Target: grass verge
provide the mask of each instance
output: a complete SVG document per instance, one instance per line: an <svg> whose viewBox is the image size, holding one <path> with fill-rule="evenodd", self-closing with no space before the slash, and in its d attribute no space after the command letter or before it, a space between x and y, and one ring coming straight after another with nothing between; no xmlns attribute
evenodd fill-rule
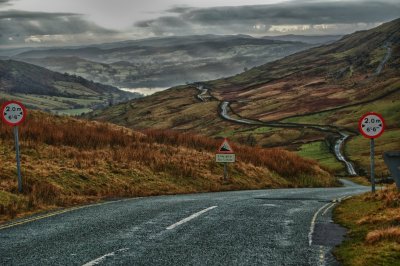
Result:
<svg viewBox="0 0 400 266"><path fill-rule="evenodd" d="M343 164L337 160L335 156L329 151L327 144L323 141L318 141L309 143L302 145L297 153L299 155L302 157L312 159L317 161L323 166L336 173L336 174L340 174L345 175L346 171Z"/></svg>
<svg viewBox="0 0 400 266"><path fill-rule="evenodd" d="M349 229L347 238L340 246L335 249L334 253L343 265L367 266L386 265L391 266L400 265L400 193L393 184L385 189L379 191L374 195L368 193L348 199L339 205L334 211L334 220Z"/></svg>
<svg viewBox="0 0 400 266"><path fill-rule="evenodd" d="M0 221L8 220L29 213L97 201L105 198L128 197L233 190L290 187L319 187L336 186L337 180L313 161L303 159L295 154L279 149L265 149L232 144L238 158L236 163L229 165L230 182L222 182L223 166L215 162L215 151L222 141L193 134L174 131L156 130L136 131L111 124L87 121L68 117L54 116L40 112L30 111L27 119L20 128L21 163L24 189L22 194L17 193L15 157L12 128L0 123Z"/></svg>

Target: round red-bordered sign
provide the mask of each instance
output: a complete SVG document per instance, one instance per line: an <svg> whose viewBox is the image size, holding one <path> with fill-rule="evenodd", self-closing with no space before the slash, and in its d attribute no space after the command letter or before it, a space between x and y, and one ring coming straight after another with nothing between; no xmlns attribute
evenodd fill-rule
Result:
<svg viewBox="0 0 400 266"><path fill-rule="evenodd" d="M371 112L364 114L359 121L358 125L360 133L365 137L371 139L380 137L383 133L385 128L385 122L383 118L380 114L374 112Z"/></svg>
<svg viewBox="0 0 400 266"><path fill-rule="evenodd" d="M7 101L2 105L1 110L1 117L3 122L11 126L17 126L23 122L24 122L27 113L25 108L24 105L17 101Z"/></svg>

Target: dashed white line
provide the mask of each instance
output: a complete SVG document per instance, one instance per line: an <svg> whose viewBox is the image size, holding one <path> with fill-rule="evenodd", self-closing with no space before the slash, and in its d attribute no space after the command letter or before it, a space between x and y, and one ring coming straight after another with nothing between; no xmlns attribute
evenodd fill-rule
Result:
<svg viewBox="0 0 400 266"><path fill-rule="evenodd" d="M262 204L262 206L273 207L277 207L277 205L275 204Z"/></svg>
<svg viewBox="0 0 400 266"><path fill-rule="evenodd" d="M319 246L319 261L318 265L320 266L324 266L325 264L325 251L323 246Z"/></svg>
<svg viewBox="0 0 400 266"><path fill-rule="evenodd" d="M123 248L125 249L120 249L114 252L109 253L102 256L91 261L86 263L83 265L81 266L92 266L100 264L101 262L110 257L112 257L116 255L118 253L124 252L130 249L128 248Z"/></svg>
<svg viewBox="0 0 400 266"><path fill-rule="evenodd" d="M166 229L169 230L176 228L176 227L185 223L207 212L215 208L217 208L217 206L214 206L207 208L203 210L193 214L190 216L186 218L181 220L178 222L167 227Z"/></svg>

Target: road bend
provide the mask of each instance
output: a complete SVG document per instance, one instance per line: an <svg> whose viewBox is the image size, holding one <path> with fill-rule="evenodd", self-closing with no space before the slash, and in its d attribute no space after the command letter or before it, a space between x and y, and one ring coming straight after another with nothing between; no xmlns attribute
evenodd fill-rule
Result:
<svg viewBox="0 0 400 266"><path fill-rule="evenodd" d="M331 249L340 242L344 230L332 223L331 212L337 202L355 194L367 191L367 188L347 182L347 186L338 188L285 189L227 192L171 196L163 196L123 200L73 209L39 219L21 220L17 223L0 225L0 265L179 265L337 265L331 254Z"/></svg>
<svg viewBox="0 0 400 266"><path fill-rule="evenodd" d="M382 60L378 66L375 72L375 76L379 76L381 73L388 60L391 58L392 50L390 43L391 42L386 42L384 45L384 46L386 49L386 53Z"/></svg>
<svg viewBox="0 0 400 266"><path fill-rule="evenodd" d="M345 164L348 175L352 176L356 176L357 174L352 164L345 156L342 152L343 151L345 142L349 136L343 132L337 131L338 130L318 125L303 124L295 123L270 122L262 122L257 120L253 120L246 118L235 118L230 116L228 111L230 109L228 101L223 101L220 105L220 115L226 120L237 123L249 125L278 127L293 128L309 128L317 130L322 131L333 133L339 135L339 137L336 141L334 149L334 152L337 159Z"/></svg>

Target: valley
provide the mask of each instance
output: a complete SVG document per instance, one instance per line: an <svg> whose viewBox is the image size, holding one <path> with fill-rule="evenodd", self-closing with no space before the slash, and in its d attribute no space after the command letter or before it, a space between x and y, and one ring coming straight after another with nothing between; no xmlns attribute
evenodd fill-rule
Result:
<svg viewBox="0 0 400 266"><path fill-rule="evenodd" d="M369 111L381 112L386 120L388 134L379 139L379 151L386 147L398 150L400 143L394 139L399 136L399 94L400 82L399 75L400 37L398 29L400 20L398 19L373 29L348 35L338 41L307 50L255 68L231 77L205 82L179 86L143 99L133 101L90 114L91 119L108 121L137 129L151 127L190 131L216 137L221 136L228 137L242 143L267 147L282 147L319 161L337 174L347 175L346 166L335 159L335 143L341 137L346 147L340 151L355 164L355 172L362 174L368 174L368 158L369 150L368 141L358 135L357 123L362 114ZM380 156L377 160L378 176L388 175L386 168ZM207 100L198 94L208 95ZM232 121L226 119L228 113Z"/></svg>
<svg viewBox="0 0 400 266"><path fill-rule="evenodd" d="M294 35L290 41L251 37L246 35L194 35L192 36L179 36L147 39L89 46L85 47L72 47L53 49L36 49L10 55L12 59L23 61L44 67L54 71L76 75L101 83L124 88L159 87L170 87L202 80L210 80L233 75L241 72L246 69L266 63L309 48L317 45L312 38L310 43L305 43L309 39L305 36L299 39L305 42L299 42ZM316 42L326 42L339 36L316 39Z"/></svg>
<svg viewBox="0 0 400 266"><path fill-rule="evenodd" d="M400 2L392 0L353 0L195 1L93 1L0 0L0 192L0 265L300 265L355 266L398 265L400 260L400 184L397 171L400 159Z"/></svg>

